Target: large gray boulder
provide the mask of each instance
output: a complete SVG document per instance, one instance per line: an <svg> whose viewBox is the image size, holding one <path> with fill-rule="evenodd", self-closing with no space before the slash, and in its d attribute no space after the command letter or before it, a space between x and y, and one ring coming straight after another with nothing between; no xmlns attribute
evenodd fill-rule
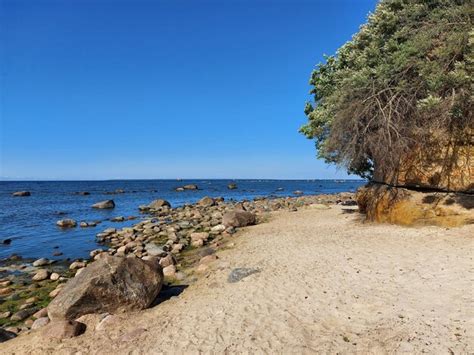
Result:
<svg viewBox="0 0 474 355"><path fill-rule="evenodd" d="M162 286L163 278L163 272L159 266L150 264L137 258L126 258L107 256L90 264L78 275L69 281L54 300L48 305L48 315L51 320L75 319L85 314L96 313L115 313L127 311L145 309L155 300Z"/></svg>
<svg viewBox="0 0 474 355"><path fill-rule="evenodd" d="M95 205L92 205L93 208L102 209L110 209L115 208L115 204L113 200L106 200L93 204Z"/></svg>
<svg viewBox="0 0 474 355"><path fill-rule="evenodd" d="M233 211L227 212L223 215L222 224L227 227L244 227L250 225L256 224L256 214L242 210L235 210Z"/></svg>

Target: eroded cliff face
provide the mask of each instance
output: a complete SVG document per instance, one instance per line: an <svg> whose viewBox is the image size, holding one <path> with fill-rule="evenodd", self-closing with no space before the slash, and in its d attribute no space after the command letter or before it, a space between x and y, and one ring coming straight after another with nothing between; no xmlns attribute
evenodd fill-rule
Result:
<svg viewBox="0 0 474 355"><path fill-rule="evenodd" d="M365 213L369 221L384 222L405 225L424 225L457 226L474 222L474 132L470 132L465 139L454 142L450 140L438 140L438 144L433 144L431 149L422 151L414 149L403 158L396 169L381 169L382 164L376 164L374 175L374 182L360 189L357 195L357 199L361 212Z"/></svg>
<svg viewBox="0 0 474 355"><path fill-rule="evenodd" d="M390 223L409 226L426 225L436 225L446 227L451 227L474 223L474 195L460 193L422 192L409 189L389 186L375 183L372 183L360 189L357 194L357 201L361 212L366 214L368 220L377 222Z"/></svg>
<svg viewBox="0 0 474 355"><path fill-rule="evenodd" d="M414 149L401 159L396 169L390 168L383 169L383 164L376 164L374 175L374 181L385 183L392 186L397 186L411 188L423 188L451 192L459 192L474 193L474 132L470 132L465 139L456 141L445 139L440 139L427 150Z"/></svg>

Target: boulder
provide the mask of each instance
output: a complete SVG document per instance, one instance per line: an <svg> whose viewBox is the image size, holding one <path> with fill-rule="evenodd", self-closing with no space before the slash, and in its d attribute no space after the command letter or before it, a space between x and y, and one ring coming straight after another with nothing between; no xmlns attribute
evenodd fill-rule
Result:
<svg viewBox="0 0 474 355"><path fill-rule="evenodd" d="M204 207L210 207L215 205L216 203L214 199L207 196L198 201L198 205Z"/></svg>
<svg viewBox="0 0 474 355"><path fill-rule="evenodd" d="M60 339L71 338L80 335L85 332L86 328L85 324L72 320L60 320L52 322L44 328L42 335L46 338Z"/></svg>
<svg viewBox="0 0 474 355"><path fill-rule="evenodd" d="M198 188L199 187L195 184L187 184L189 185L184 185L182 188L185 190L197 190Z"/></svg>
<svg viewBox="0 0 474 355"><path fill-rule="evenodd" d="M3 342L7 341L16 337L17 336L15 333L2 328L0 328L0 343Z"/></svg>
<svg viewBox="0 0 474 355"><path fill-rule="evenodd" d="M103 201L96 203L92 205L93 208L102 209L110 209L115 208L115 204L113 200L107 200Z"/></svg>
<svg viewBox="0 0 474 355"><path fill-rule="evenodd" d="M148 307L155 299L161 288L163 280L163 274L161 268L153 268L145 262L137 258L124 258L107 256L92 263L79 274L68 282L48 307L48 314L50 319L75 319L82 315L92 313L102 313L107 312L112 313L135 310L140 310Z"/></svg>
<svg viewBox="0 0 474 355"><path fill-rule="evenodd" d="M50 263L48 259L44 258L41 258L36 260L31 264L35 267L39 267L47 265Z"/></svg>
<svg viewBox="0 0 474 355"><path fill-rule="evenodd" d="M37 310L36 308L25 308L27 309L20 310L13 314L10 319L13 321L21 321L26 319L38 311Z"/></svg>
<svg viewBox="0 0 474 355"><path fill-rule="evenodd" d="M145 245L145 249L149 256L156 256L160 257L168 255L167 254L162 248L157 245L153 243L148 243Z"/></svg>
<svg viewBox="0 0 474 355"><path fill-rule="evenodd" d="M39 269L33 277L32 280L35 281L42 281L48 279L50 275L50 273L48 270L44 269Z"/></svg>
<svg viewBox="0 0 474 355"><path fill-rule="evenodd" d="M149 208L154 209L159 209L165 206L171 208L171 204L167 201L162 199L158 199L153 201L148 205Z"/></svg>
<svg viewBox="0 0 474 355"><path fill-rule="evenodd" d="M474 223L474 195L458 193L427 192L417 191L410 189L394 187L376 183L372 183L359 189L356 196L360 212L366 214L366 218L370 221L390 223L409 226L422 225L436 225L446 227L451 227Z"/></svg>
<svg viewBox="0 0 474 355"><path fill-rule="evenodd" d="M242 210L235 210L230 212L226 212L223 216L222 223L227 227L244 227L250 225L254 225L256 222L256 214Z"/></svg>
<svg viewBox="0 0 474 355"><path fill-rule="evenodd" d="M31 195L32 194L28 191L19 191L12 193L12 196L15 197L26 197Z"/></svg>
<svg viewBox="0 0 474 355"><path fill-rule="evenodd" d="M61 228L73 228L77 226L77 222L75 220L71 219L64 219L56 222L56 225Z"/></svg>

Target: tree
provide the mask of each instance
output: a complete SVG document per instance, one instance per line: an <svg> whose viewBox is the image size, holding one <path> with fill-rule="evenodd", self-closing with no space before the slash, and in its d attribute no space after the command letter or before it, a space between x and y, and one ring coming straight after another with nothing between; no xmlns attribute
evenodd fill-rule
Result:
<svg viewBox="0 0 474 355"><path fill-rule="evenodd" d="M306 137L315 140L318 156L329 162L346 167L348 171L371 179L374 168L396 169L404 154L414 149L426 149L443 137L448 137L460 144L471 144L474 130L472 91L472 77L474 34L472 27L473 5L467 0L381 0L373 14L369 14L367 22L352 39L342 46L334 56L325 57L325 63L320 63L312 73L310 81L314 101L306 103L305 111L308 121L300 130Z"/></svg>

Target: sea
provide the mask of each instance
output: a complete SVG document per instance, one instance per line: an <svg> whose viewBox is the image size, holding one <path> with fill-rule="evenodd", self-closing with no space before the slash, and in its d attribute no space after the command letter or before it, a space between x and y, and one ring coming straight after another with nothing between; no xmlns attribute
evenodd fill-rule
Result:
<svg viewBox="0 0 474 355"><path fill-rule="evenodd" d="M133 225L146 216L139 213L138 206L147 204L158 198L168 200L173 207L196 202L204 196L222 197L226 200L249 200L259 197L279 197L294 196L293 192L298 190L307 195L347 192L353 192L366 182L361 180L216 180L196 179L198 180L121 180L99 181L0 181L0 260L15 254L27 259L45 257L49 259L68 259L87 258L91 250L102 247L96 243L95 235L109 227L120 228ZM91 209L92 204L109 199L114 200L116 208L108 210ZM78 224L77 228L63 229L56 226L57 220L68 218L76 220ZM102 221L96 227L80 228L79 221ZM112 223L111 219L119 216L134 216L138 219ZM175 191L176 188L189 184L197 184L198 190ZM31 197L12 197L14 191L30 191ZM228 183L236 183L237 189L228 189ZM89 195L79 195L78 192L89 192Z"/></svg>

